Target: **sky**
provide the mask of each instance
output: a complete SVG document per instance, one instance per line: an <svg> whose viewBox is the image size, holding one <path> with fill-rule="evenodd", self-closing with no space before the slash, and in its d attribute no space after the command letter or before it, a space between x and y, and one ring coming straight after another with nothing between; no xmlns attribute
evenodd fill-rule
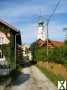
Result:
<svg viewBox="0 0 67 90"><path fill-rule="evenodd" d="M22 43L25 43L30 44L36 40L37 40L36 34L37 30L37 27L40 14L41 15L43 19L44 22L47 22L47 19L49 19L49 17L53 12L54 9L58 1L59 0L0 0L0 19L1 19L16 27L17 27L18 30L20 30L22 39ZM64 39L64 32L63 30L65 26L66 28L67 24L67 0L60 0L60 3L55 12L53 16L50 20L49 24L48 25L49 38L52 40L56 40L63 41Z"/></svg>

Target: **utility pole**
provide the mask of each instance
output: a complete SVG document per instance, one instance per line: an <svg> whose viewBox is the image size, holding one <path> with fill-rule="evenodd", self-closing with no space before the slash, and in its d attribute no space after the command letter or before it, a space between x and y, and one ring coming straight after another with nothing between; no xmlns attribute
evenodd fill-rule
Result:
<svg viewBox="0 0 67 90"><path fill-rule="evenodd" d="M64 40L66 44L67 42L67 27L64 28L64 33L65 35L64 36Z"/></svg>
<svg viewBox="0 0 67 90"><path fill-rule="evenodd" d="M62 0L58 0L58 1L51 15L50 15L48 20L47 21L47 25L46 23L47 27L47 59L48 57L48 25L51 19L55 13L55 12L61 1Z"/></svg>
<svg viewBox="0 0 67 90"><path fill-rule="evenodd" d="M48 21L46 25L47 27L47 59L48 57Z"/></svg>
<svg viewBox="0 0 67 90"><path fill-rule="evenodd" d="M16 69L16 37L17 33L15 36L15 67L12 67Z"/></svg>

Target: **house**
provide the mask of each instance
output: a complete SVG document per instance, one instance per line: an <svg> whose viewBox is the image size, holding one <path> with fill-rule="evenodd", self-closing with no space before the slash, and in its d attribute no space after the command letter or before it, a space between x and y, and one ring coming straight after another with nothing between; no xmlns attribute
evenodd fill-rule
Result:
<svg viewBox="0 0 67 90"><path fill-rule="evenodd" d="M23 55L23 59L26 60L31 61L32 60L32 56L31 52L30 45L24 44L22 45Z"/></svg>
<svg viewBox="0 0 67 90"><path fill-rule="evenodd" d="M56 41L48 39L48 43L47 45L47 40L44 40L44 41L40 39L36 41L36 44L40 47L46 46L49 45L47 46L51 48L56 47L60 47L64 46L64 42L60 41L58 41L54 40Z"/></svg>
<svg viewBox="0 0 67 90"><path fill-rule="evenodd" d="M17 50L18 45L21 45L21 38L20 31L18 30L13 26L2 20L0 20L0 75L4 75L9 74L10 71L16 68L17 57L16 59L16 57L18 53Z"/></svg>

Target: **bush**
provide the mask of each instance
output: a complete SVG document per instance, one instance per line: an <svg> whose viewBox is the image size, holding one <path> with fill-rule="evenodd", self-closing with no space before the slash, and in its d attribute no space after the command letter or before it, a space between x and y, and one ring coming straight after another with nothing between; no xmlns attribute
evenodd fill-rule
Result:
<svg viewBox="0 0 67 90"><path fill-rule="evenodd" d="M31 46L32 53L33 59L34 61L34 59L38 61L41 61L39 60L43 61L47 60L50 62L53 62L62 64L67 65L67 45L65 45L62 47L60 47L48 48L48 59L47 58L47 52L46 47L39 47L35 44L37 43L33 43Z"/></svg>

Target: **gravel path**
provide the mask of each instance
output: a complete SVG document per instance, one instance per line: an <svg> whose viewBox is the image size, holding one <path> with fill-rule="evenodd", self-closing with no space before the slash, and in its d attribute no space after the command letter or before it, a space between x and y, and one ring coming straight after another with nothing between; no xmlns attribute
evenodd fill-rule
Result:
<svg viewBox="0 0 67 90"><path fill-rule="evenodd" d="M57 89L52 82L47 79L47 77L42 74L42 73L37 67L33 66L29 68L24 68L22 72L24 74L20 75L20 76L18 80L17 79L18 84L17 84L13 86L12 86L11 90L57 90Z"/></svg>

